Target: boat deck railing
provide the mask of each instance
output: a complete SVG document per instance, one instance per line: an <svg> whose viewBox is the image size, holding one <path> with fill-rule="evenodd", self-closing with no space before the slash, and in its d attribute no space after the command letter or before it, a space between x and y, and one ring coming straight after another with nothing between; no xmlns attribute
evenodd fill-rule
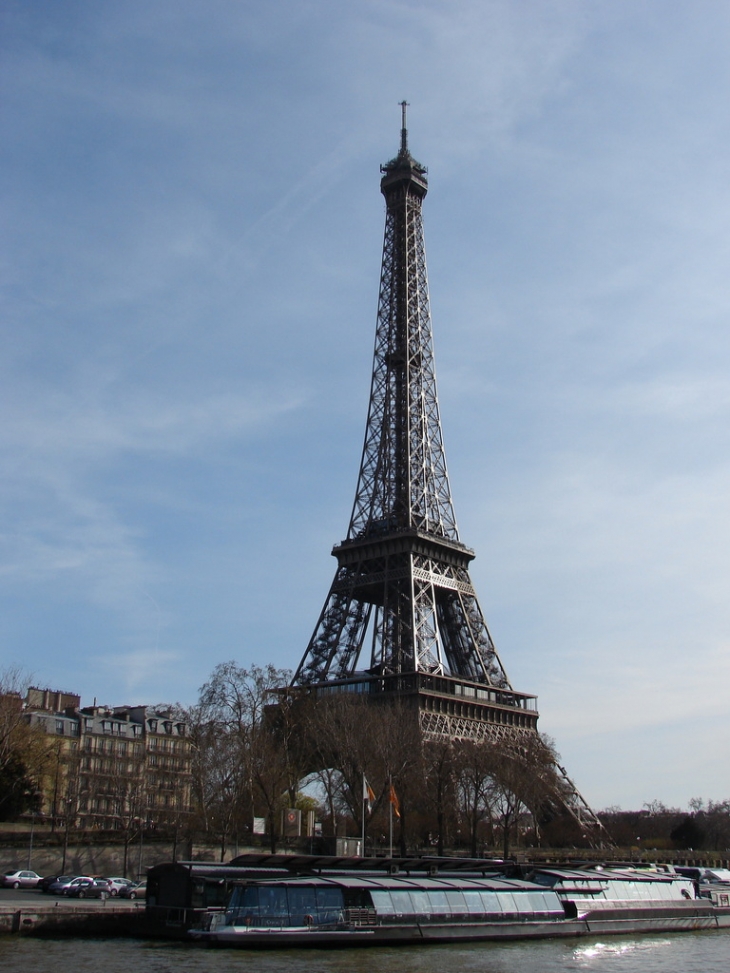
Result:
<svg viewBox="0 0 730 973"><path fill-rule="evenodd" d="M351 908L345 911L345 921L353 926L375 926L377 923L377 915L376 910L364 907L362 908Z"/></svg>

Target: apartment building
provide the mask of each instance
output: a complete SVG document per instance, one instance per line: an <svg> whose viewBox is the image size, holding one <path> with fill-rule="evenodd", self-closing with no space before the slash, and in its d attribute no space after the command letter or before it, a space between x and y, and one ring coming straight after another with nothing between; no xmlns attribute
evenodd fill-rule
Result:
<svg viewBox="0 0 730 973"><path fill-rule="evenodd" d="M187 724L170 711L144 706L82 706L79 696L30 687L25 702L25 719L30 725L52 737L48 752L47 768L41 783L41 814L56 822L69 822L72 827L127 831L179 825L191 810L191 746Z"/></svg>

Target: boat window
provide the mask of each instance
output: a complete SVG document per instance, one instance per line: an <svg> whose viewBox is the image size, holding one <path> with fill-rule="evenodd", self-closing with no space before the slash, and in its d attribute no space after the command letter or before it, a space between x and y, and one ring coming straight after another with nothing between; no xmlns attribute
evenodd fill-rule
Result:
<svg viewBox="0 0 730 973"><path fill-rule="evenodd" d="M313 887L288 887L288 897L289 919L291 924L296 926L301 925L305 925L314 921L314 917L317 910L317 906L315 890Z"/></svg>
<svg viewBox="0 0 730 973"><path fill-rule="evenodd" d="M413 908L409 891L391 890L390 894L395 913L401 915L407 915L412 914Z"/></svg>
<svg viewBox="0 0 730 973"><path fill-rule="evenodd" d="M374 907L380 915L393 915L395 912L389 891L372 890L371 895Z"/></svg>
<svg viewBox="0 0 730 973"><path fill-rule="evenodd" d="M542 913L557 912L562 914L563 911L556 896L550 893L532 892L528 892L519 896L519 900L525 900L522 906L522 910L529 910L535 913Z"/></svg>
<svg viewBox="0 0 730 973"><path fill-rule="evenodd" d="M464 914L468 911L464 897L462 892L458 891L448 891L446 894L447 901L449 905L449 912L452 914Z"/></svg>
<svg viewBox="0 0 730 973"><path fill-rule="evenodd" d="M438 915L445 915L450 913L449 905L445 892L437 891L428 891L428 895L431 906L431 913Z"/></svg>
<svg viewBox="0 0 730 973"><path fill-rule="evenodd" d="M260 886L258 890L259 894L259 910L261 916L276 917L288 916L287 892L286 888L281 886Z"/></svg>
<svg viewBox="0 0 730 973"><path fill-rule="evenodd" d="M485 911L481 894L477 891L465 891L463 894L467 909L470 914L481 914Z"/></svg>
<svg viewBox="0 0 730 973"><path fill-rule="evenodd" d="M258 920L259 914L258 887L236 887L233 892L228 908L229 921L236 925L250 924L254 919Z"/></svg>
<svg viewBox="0 0 730 973"><path fill-rule="evenodd" d="M231 909L238 907L240 905L242 889L239 887L234 887L231 893L230 898L228 904L228 908Z"/></svg>
<svg viewBox="0 0 730 973"><path fill-rule="evenodd" d="M316 888L316 895L318 922L322 923L329 923L336 922L341 918L344 905L342 889L336 888Z"/></svg>
<svg viewBox="0 0 730 973"><path fill-rule="evenodd" d="M298 926L315 924L336 923L341 919L344 906L342 890L338 888L318 888L303 886L251 886L234 889L228 909L229 921L236 925L289 925Z"/></svg>
<svg viewBox="0 0 730 973"><path fill-rule="evenodd" d="M431 907L429 899L428 892L412 890L410 893L413 913L417 915L429 915L431 911Z"/></svg>
<svg viewBox="0 0 730 973"><path fill-rule="evenodd" d="M497 898L502 912L506 914L515 914L519 912L519 910L512 893L504 892L497 893Z"/></svg>
<svg viewBox="0 0 730 973"><path fill-rule="evenodd" d="M483 912L490 913L501 912L502 908L495 892L488 892L482 891L480 894L483 906Z"/></svg>
<svg viewBox="0 0 730 973"><path fill-rule="evenodd" d="M258 888L251 886L239 886L234 888L230 899L229 908L244 908L253 909L258 913Z"/></svg>

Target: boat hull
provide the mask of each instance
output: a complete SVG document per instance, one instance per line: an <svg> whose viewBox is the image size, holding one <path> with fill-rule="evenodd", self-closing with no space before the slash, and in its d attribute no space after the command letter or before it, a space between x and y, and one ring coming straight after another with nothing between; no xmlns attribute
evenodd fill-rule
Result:
<svg viewBox="0 0 730 973"><path fill-rule="evenodd" d="M610 914L597 910L574 919L543 921L456 923L427 922L410 924L386 923L369 927L350 927L334 929L322 929L315 927L289 927L261 928L246 926L223 926L203 932L193 932L194 937L212 946L254 949L317 948L344 948L488 941L527 940L613 935L632 935L730 929L730 909L719 909L697 904L659 910L612 910Z"/></svg>

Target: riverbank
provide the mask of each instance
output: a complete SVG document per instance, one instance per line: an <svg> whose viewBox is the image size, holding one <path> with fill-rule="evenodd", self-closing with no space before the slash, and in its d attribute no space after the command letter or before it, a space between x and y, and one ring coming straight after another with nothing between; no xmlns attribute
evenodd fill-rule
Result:
<svg viewBox="0 0 730 973"><path fill-rule="evenodd" d="M40 893L4 893L0 894L0 935L65 936L81 936L106 937L131 935L144 930L145 905L112 900L79 902L66 899L44 896Z"/></svg>
<svg viewBox="0 0 730 973"><path fill-rule="evenodd" d="M269 841L228 844L222 857L220 843L209 841L204 834L183 842L151 830L125 843L117 832L75 832L51 831L48 825L2 822L0 826L0 871L29 868L43 875L64 873L100 875L121 875L142 880L151 866L176 860L202 862L230 861L240 855L268 853ZM713 868L730 868L728 852L662 849L634 846L602 850L588 849L515 848L511 850L510 859L519 862L529 861L542 864L605 860L640 863L654 863ZM286 839L281 842L280 853L311 854L311 839ZM501 857L498 850L482 849L481 857ZM457 849L448 853L452 858L469 857L465 850ZM385 850L377 847L367 852L376 856L385 855Z"/></svg>
<svg viewBox="0 0 730 973"><path fill-rule="evenodd" d="M61 874L118 875L142 880L149 868L160 863L176 860L215 861L220 860L220 845L210 842L182 843L154 832L146 833L125 845L117 833L91 832L72 833L67 836L62 832L38 828L33 831L15 825L12 830L0 827L0 873L18 869L31 869L42 875ZM233 844L226 850L226 861L245 853L260 852L262 848Z"/></svg>

